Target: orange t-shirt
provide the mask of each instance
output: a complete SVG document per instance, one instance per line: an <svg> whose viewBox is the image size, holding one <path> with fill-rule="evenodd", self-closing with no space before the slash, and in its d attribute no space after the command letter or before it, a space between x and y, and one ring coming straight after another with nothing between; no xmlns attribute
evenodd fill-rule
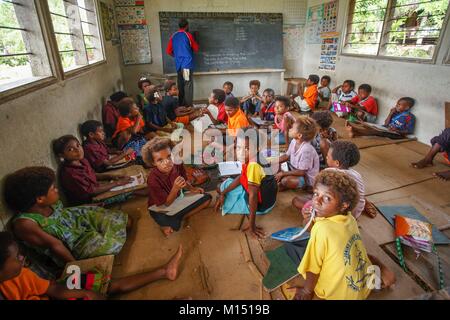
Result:
<svg viewBox="0 0 450 320"><path fill-rule="evenodd" d="M312 110L314 110L315 107L317 102L318 96L318 88L316 84L315 84L308 87L307 88L303 95L305 101L311 109Z"/></svg>
<svg viewBox="0 0 450 320"><path fill-rule="evenodd" d="M250 126L250 125L245 114L244 114L240 108L239 108L236 114L232 117L228 117L228 135L236 137L237 135L237 130L243 128Z"/></svg>
<svg viewBox="0 0 450 320"><path fill-rule="evenodd" d="M127 117L123 117L121 115L118 119L117 125L116 126L116 130L113 135L112 138L115 138L120 132L124 131L129 128L134 126L136 122L136 119L132 120ZM145 124L141 117L141 119L139 123L139 130L145 126Z"/></svg>
<svg viewBox="0 0 450 320"><path fill-rule="evenodd" d="M41 278L29 269L24 267L21 272L18 276L12 279L0 283L0 290L5 298L5 299L10 300L48 300L48 297L45 295L50 285L50 281Z"/></svg>

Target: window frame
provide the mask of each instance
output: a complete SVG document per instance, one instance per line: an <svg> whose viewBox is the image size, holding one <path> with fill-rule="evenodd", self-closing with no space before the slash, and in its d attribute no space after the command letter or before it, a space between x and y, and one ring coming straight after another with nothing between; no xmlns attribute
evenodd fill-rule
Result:
<svg viewBox="0 0 450 320"><path fill-rule="evenodd" d="M351 0L347 2L345 10L346 14L344 20L344 26L340 43L339 55L347 57L366 58L377 60L397 61L427 64L436 64L444 37L445 37L450 18L450 2L449 2L442 26L440 32L439 38L435 47L432 58L428 59L424 59L408 57L401 57L389 56L381 54L383 44L386 43L386 38L388 34L386 24L392 16L395 9L393 5L396 0L387 0L388 2L382 28L380 40L378 44L377 55L350 53L344 51L344 47L346 42L350 20L351 19L350 8L352 4L355 0ZM447 63L450 64L450 48L447 57Z"/></svg>
<svg viewBox="0 0 450 320"><path fill-rule="evenodd" d="M18 84L0 92L0 106L7 102L44 88L48 86L63 82L87 73L100 66L107 64L107 60L104 37L102 28L100 24L101 22L99 15L99 7L98 0L93 0L96 12L96 18L103 59L94 63L85 65L69 71L64 71L59 53L58 44L57 44L50 12L47 1L33 0L36 8L37 17L42 31L43 45L45 46L50 68L52 74L48 76L37 77L22 79L11 82L11 85Z"/></svg>

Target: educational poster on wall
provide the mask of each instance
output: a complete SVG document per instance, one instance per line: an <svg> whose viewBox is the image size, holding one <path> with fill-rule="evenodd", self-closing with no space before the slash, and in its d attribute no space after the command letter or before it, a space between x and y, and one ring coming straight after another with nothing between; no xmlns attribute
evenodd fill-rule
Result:
<svg viewBox="0 0 450 320"><path fill-rule="evenodd" d="M124 64L126 65L151 63L151 54L149 34L148 27L147 25L123 25L119 27L119 31L122 50L123 60Z"/></svg>
<svg viewBox="0 0 450 320"><path fill-rule="evenodd" d="M321 32L323 37L325 32L326 33L336 32L337 25L338 9L338 0L330 2L324 4L323 15L322 28Z"/></svg>
<svg viewBox="0 0 450 320"><path fill-rule="evenodd" d="M116 22L114 6L111 3L108 7L109 15L111 23L111 40L113 45L117 45L120 44L119 32L117 22Z"/></svg>
<svg viewBox="0 0 450 320"><path fill-rule="evenodd" d="M284 52L285 58L288 60L295 60L301 58L302 51L304 38L303 33L304 35L304 28L301 26L289 26L285 25L283 28Z"/></svg>
<svg viewBox="0 0 450 320"><path fill-rule="evenodd" d="M338 43L338 37L329 37L327 38L323 38L322 40L321 51L320 57L319 70L322 70L335 71L337 55Z"/></svg>
<svg viewBox="0 0 450 320"><path fill-rule="evenodd" d="M119 26L122 25L129 25L136 24L145 25L147 24L145 16L144 6L123 6L121 7L116 7L116 19Z"/></svg>
<svg viewBox="0 0 450 320"><path fill-rule="evenodd" d="M142 0L115 0L115 5L116 7L123 6L144 6L144 1Z"/></svg>
<svg viewBox="0 0 450 320"><path fill-rule="evenodd" d="M105 2L100 2L100 8L102 25L103 27L104 37L106 41L110 41L112 38L112 27L111 23L112 23L108 6Z"/></svg>
<svg viewBox="0 0 450 320"><path fill-rule="evenodd" d="M307 21L305 33L306 37L306 43L311 44L321 44L321 37L323 17L324 4L315 6L309 7L307 13Z"/></svg>

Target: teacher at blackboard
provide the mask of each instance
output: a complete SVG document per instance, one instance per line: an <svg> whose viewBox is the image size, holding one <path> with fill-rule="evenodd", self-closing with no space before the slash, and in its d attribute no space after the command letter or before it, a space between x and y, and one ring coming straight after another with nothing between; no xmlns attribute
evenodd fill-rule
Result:
<svg viewBox="0 0 450 320"><path fill-rule="evenodd" d="M189 22L183 18L179 20L179 30L172 35L167 46L166 53L175 58L175 61L178 78L179 98L179 106L189 106L193 105L193 86L194 52L198 52L199 46L191 33L189 33Z"/></svg>

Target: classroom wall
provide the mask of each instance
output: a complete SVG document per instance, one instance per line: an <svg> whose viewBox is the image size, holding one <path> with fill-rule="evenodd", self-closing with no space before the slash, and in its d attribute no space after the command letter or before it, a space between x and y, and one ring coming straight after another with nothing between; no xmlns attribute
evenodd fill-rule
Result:
<svg viewBox="0 0 450 320"><path fill-rule="evenodd" d="M304 75L314 73L320 75L328 74L332 79L332 86L336 86L348 78L355 81L357 86L363 83L369 83L373 88L373 95L377 98L380 111L379 122L383 121L398 99L403 96L410 96L416 99L416 104L413 111L417 118L415 134L419 141L429 144L429 139L438 134L445 128L444 109L445 101L450 101L450 65L443 65L442 62L450 47L450 22L445 31L443 41L440 47L436 64L406 62L371 58L360 58L339 55L337 59L336 72L324 72L318 69L321 44L305 44L303 65ZM338 23L338 30L342 31L346 22L348 1L340 1L339 2ZM327 2L323 0L308 0L308 7Z"/></svg>
<svg viewBox="0 0 450 320"><path fill-rule="evenodd" d="M120 52L118 46L112 46L110 41L105 43L107 63L92 69L76 77L57 84L52 85L0 105L0 149L2 154L0 164L0 178L2 182L5 175L26 166L41 165L56 168L56 162L51 151L51 141L59 136L66 134L78 135L77 125L88 119L94 119L101 120L101 106L111 93L122 88L120 64ZM0 229L1 231L9 217L2 202L0 200ZM1 195L3 193L0 186Z"/></svg>
<svg viewBox="0 0 450 320"><path fill-rule="evenodd" d="M159 23L159 11L200 12L263 12L288 13L292 17L292 12L286 5L287 2L293 2L301 9L298 14L301 15L301 11L306 8L306 0L275 1L259 0L223 0L219 1L209 0L191 0L189 1L177 0L166 1L162 0L145 0L145 5L146 17L149 23L150 37L152 56L152 64L139 65L133 66L122 66L125 88L127 92L134 95L138 93L137 82L139 78L147 73L163 74L162 57L161 43ZM194 99L206 99L209 95L212 89L222 87L223 82L228 81L232 81L235 87L234 94L240 96L245 95L248 91L248 84L251 79L261 79L263 89L270 87L280 94L282 82L280 77L280 73L258 73L256 74L212 75L194 77ZM294 61L285 59L286 75L294 76L301 75L301 60Z"/></svg>

